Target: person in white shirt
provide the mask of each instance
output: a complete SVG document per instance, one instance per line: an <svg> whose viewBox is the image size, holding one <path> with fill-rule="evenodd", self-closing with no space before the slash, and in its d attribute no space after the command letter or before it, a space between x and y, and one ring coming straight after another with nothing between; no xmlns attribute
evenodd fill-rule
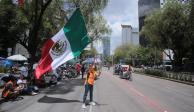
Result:
<svg viewBox="0 0 194 112"><path fill-rule="evenodd" d="M21 72L20 72L24 77L26 80L28 77L28 63L24 63L24 67L23 65L20 69Z"/></svg>
<svg viewBox="0 0 194 112"><path fill-rule="evenodd" d="M33 87L29 87L27 83L27 80L23 79L23 75L20 75L20 77L17 81L17 86L18 84L20 94L26 95L24 94L31 95L36 95L37 93L33 91Z"/></svg>

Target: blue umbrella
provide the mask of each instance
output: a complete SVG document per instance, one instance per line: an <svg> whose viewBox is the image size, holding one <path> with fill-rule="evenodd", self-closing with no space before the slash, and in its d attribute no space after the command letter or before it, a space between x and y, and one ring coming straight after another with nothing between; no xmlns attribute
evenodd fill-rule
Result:
<svg viewBox="0 0 194 112"><path fill-rule="evenodd" d="M13 66L13 62L10 60L4 60L4 65L5 67L9 67Z"/></svg>

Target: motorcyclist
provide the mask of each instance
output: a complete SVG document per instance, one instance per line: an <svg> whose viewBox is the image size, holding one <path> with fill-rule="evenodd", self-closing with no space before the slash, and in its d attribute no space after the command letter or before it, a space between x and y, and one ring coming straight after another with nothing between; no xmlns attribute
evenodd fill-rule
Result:
<svg viewBox="0 0 194 112"><path fill-rule="evenodd" d="M128 76L129 74L129 78L132 82L132 72L133 70L131 65L130 63L127 71Z"/></svg>

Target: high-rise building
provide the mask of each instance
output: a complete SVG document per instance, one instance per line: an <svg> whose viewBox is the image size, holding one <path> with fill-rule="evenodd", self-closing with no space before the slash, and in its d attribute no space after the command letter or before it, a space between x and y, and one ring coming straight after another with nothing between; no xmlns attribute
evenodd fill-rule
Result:
<svg viewBox="0 0 194 112"><path fill-rule="evenodd" d="M139 32L137 28L132 28L132 26L130 25L121 25L122 29L122 44L129 44L138 45L139 43Z"/></svg>
<svg viewBox="0 0 194 112"><path fill-rule="evenodd" d="M132 34L131 43L134 45L139 45L139 32L138 28L132 28Z"/></svg>
<svg viewBox="0 0 194 112"><path fill-rule="evenodd" d="M103 44L103 53L104 57L109 56L110 56L110 37L106 36L108 37L104 37L102 40Z"/></svg>
<svg viewBox="0 0 194 112"><path fill-rule="evenodd" d="M122 44L126 44L130 42L131 40L132 26L130 25L121 25L122 29Z"/></svg>
<svg viewBox="0 0 194 112"><path fill-rule="evenodd" d="M160 0L139 0L138 2L138 6L139 22L139 32L140 32L144 24L144 20L146 16L152 12L154 10L160 8ZM140 45L145 46L149 45L148 44L148 40L144 37L146 36L140 35L139 37L139 41Z"/></svg>

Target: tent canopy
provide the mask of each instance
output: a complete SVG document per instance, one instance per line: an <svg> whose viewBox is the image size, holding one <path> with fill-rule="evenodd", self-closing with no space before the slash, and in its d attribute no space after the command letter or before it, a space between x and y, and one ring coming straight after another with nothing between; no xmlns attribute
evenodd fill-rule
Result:
<svg viewBox="0 0 194 112"><path fill-rule="evenodd" d="M98 58L88 58L81 63L90 63L88 64L95 63L101 63L102 61Z"/></svg>
<svg viewBox="0 0 194 112"><path fill-rule="evenodd" d="M26 60L28 59L20 54L16 54L18 55L14 55L7 57L8 60L19 61L28 61Z"/></svg>

